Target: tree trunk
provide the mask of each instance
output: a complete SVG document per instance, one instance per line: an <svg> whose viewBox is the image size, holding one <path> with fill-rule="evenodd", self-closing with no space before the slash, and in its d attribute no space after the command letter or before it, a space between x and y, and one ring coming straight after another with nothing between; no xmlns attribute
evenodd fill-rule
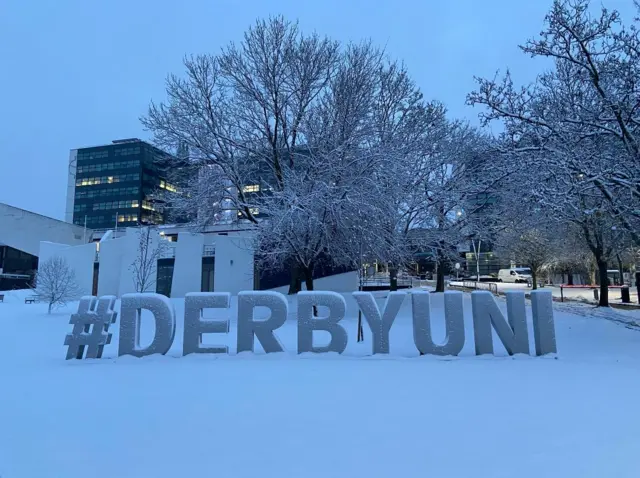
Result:
<svg viewBox="0 0 640 478"><path fill-rule="evenodd" d="M533 267L531 268L532 278L532 290L536 290L538 288L537 279L538 281L537 271L535 267Z"/></svg>
<svg viewBox="0 0 640 478"><path fill-rule="evenodd" d="M297 264L293 263L290 267L290 285L288 293L290 295L297 294L301 289L301 278L300 269Z"/></svg>
<svg viewBox="0 0 640 478"><path fill-rule="evenodd" d="M568 274L567 280L567 284L570 285L574 285L574 280L573 275L570 271Z"/></svg>
<svg viewBox="0 0 640 478"><path fill-rule="evenodd" d="M51 314L52 308L53 303L51 301L48 305L48 314Z"/></svg>
<svg viewBox="0 0 640 478"><path fill-rule="evenodd" d="M363 336L362 317L362 311L358 308L357 333L357 341L358 343L364 340ZM360 292L363 291L364 283L366 272L364 265L362 263L362 257L360 258L359 277L359 285L358 289Z"/></svg>
<svg viewBox="0 0 640 478"><path fill-rule="evenodd" d="M441 261L441 258L438 258L438 262L436 278L436 287L435 292L444 292L445 290L445 270Z"/></svg>
<svg viewBox="0 0 640 478"><path fill-rule="evenodd" d="M606 260L599 259L597 262L598 266L598 272L599 276L600 288L599 307L609 307L608 294L608 265Z"/></svg>
<svg viewBox="0 0 640 478"><path fill-rule="evenodd" d="M308 266L310 267L304 267L303 270L306 289L308 291L313 291L314 289L313 276L313 266Z"/></svg>
<svg viewBox="0 0 640 478"><path fill-rule="evenodd" d="M390 291L396 291L398 290L398 286L397 275L398 271L396 267L391 266L389 269L390 285Z"/></svg>
<svg viewBox="0 0 640 478"><path fill-rule="evenodd" d="M306 289L308 291L313 291L314 289L313 274L313 270L314 266L310 265L309 267L302 267L303 271ZM313 313L314 317L318 317L318 308L314 304L313 309Z"/></svg>
<svg viewBox="0 0 640 478"><path fill-rule="evenodd" d="M619 281L618 285L622 286L623 284L624 286L624 275L623 264L619 254L617 254L617 258L619 274Z"/></svg>

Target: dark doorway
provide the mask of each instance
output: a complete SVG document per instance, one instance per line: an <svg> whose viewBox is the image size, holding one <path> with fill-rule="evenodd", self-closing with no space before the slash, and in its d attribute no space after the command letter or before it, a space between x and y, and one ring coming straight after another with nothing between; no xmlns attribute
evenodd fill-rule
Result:
<svg viewBox="0 0 640 478"><path fill-rule="evenodd" d="M98 288L99 268L99 263L95 261L93 269L93 274L92 295L97 297L98 293Z"/></svg>
<svg viewBox="0 0 640 478"><path fill-rule="evenodd" d="M214 281L215 261L215 257L203 257L202 262L201 292L214 292Z"/></svg>
<svg viewBox="0 0 640 478"><path fill-rule="evenodd" d="M156 293L164 295L167 297L171 297L171 288L174 268L175 258L168 258L166 259L158 259L157 272Z"/></svg>

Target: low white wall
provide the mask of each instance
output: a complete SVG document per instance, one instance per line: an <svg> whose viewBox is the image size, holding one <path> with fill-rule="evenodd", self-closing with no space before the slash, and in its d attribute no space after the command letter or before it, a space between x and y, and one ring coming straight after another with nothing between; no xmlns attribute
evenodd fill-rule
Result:
<svg viewBox="0 0 640 478"><path fill-rule="evenodd" d="M110 239L100 242L99 261L98 296L111 295L119 296L119 287L121 275L122 255L122 246L121 239Z"/></svg>
<svg viewBox="0 0 640 478"><path fill-rule="evenodd" d="M253 253L251 249L251 240L250 236L242 235L231 235L227 236L216 236L215 241L215 255L214 288L215 292L228 292L234 295L241 291L246 291L253 290L254 280L254 262Z"/></svg>
<svg viewBox="0 0 640 478"><path fill-rule="evenodd" d="M359 282L358 277L358 272L355 271L333 275L318 279L314 281L314 287L318 290L324 290L336 292L350 292L357 291Z"/></svg>
<svg viewBox="0 0 640 478"><path fill-rule="evenodd" d="M118 247L121 247L122 253L120 271L119 296L129 293L134 293L136 290L132 265L138 256L141 230L134 228L127 228L126 235L113 241L123 241L118 243ZM157 247L160 240L158 231L151 228L149 247L153 249ZM157 267L154 267L150 279L151 285L146 292L156 292Z"/></svg>
<svg viewBox="0 0 640 478"><path fill-rule="evenodd" d="M355 271L333 275L314 280L314 289L318 291L327 291L345 293L353 292L358 290L358 273ZM287 294L289 290L289 285L278 287L270 290L285 294ZM303 282L302 286L303 290L307 290Z"/></svg>
<svg viewBox="0 0 640 478"><path fill-rule="evenodd" d="M176 298L183 298L187 292L198 292L201 290L202 276L202 262L204 239L203 234L194 234L187 232L184 233L180 232L176 243L175 258L171 291L171 297Z"/></svg>
<svg viewBox="0 0 640 478"><path fill-rule="evenodd" d="M91 243L78 246L70 246L47 242L40 243L39 258L39 265L50 259L57 256L63 258L74 271L76 281L82 295L91 295L93 287L93 269L95 257L96 245Z"/></svg>

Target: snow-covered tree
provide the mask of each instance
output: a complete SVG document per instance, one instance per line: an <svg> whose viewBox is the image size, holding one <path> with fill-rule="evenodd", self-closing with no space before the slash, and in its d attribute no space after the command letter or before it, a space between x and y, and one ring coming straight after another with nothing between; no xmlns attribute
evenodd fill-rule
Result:
<svg viewBox="0 0 640 478"><path fill-rule="evenodd" d="M231 44L219 54L186 58L186 77L170 76L167 82L167 102L152 105L142 123L153 132L156 142L164 147L188 146L190 161L198 171L183 178L180 197L172 199L172 206L187 215L194 226L202 227L215 221L240 220L254 224L257 231L257 258L265 265L295 263L307 276L312 275L317 258L352 266L361 255L402 264L407 254L403 236L399 235L398 194L407 184L397 174L411 170L407 158L427 157L428 150L434 146L428 142L445 112L425 102L403 66L387 59L383 52L369 43L342 45L320 35L304 35L295 24L278 17L258 22L247 31L240 45ZM369 228L362 227L361 217L368 217ZM259 216L267 218L262 225Z"/></svg>
<svg viewBox="0 0 640 478"><path fill-rule="evenodd" d="M436 291L443 291L445 269L458 260L458 246L471 237L484 238L491 235L493 213L488 203L493 200L503 172L494 168L492 141L473 128L463 123L447 121L442 117L436 128L432 128L433 134L427 138L428 152L424 156L415 158L406 165L406 182L401 194L406 199L400 201L402 227L414 248L431 251L437 264Z"/></svg>
<svg viewBox="0 0 640 478"><path fill-rule="evenodd" d="M147 226L138 228L136 231L138 242L135 259L130 266L132 274L132 278L136 292L142 293L152 291L157 281L157 269L158 259L162 258L164 253L168 247L167 243L163 239L158 240L158 234L155 228Z"/></svg>
<svg viewBox="0 0 640 478"><path fill-rule="evenodd" d="M504 259L508 259L519 265L529 267L532 273L532 285L536 290L542 272L548 270L553 263L558 261L558 257L561 252L560 246L563 240L563 227L561 223L549 218L546 212L530 201L523 201L518 204L512 204L511 214L505 215L502 223L503 227L496 238L496 253Z"/></svg>
<svg viewBox="0 0 640 478"><path fill-rule="evenodd" d="M74 271L65 259L59 256L55 256L45 261L39 263L32 288L37 299L48 304L48 313L50 314L52 309L65 306L69 302L79 299L82 293L77 283Z"/></svg>
<svg viewBox="0 0 640 478"><path fill-rule="evenodd" d="M257 222L254 212L258 207L254 200L253 189L247 190L247 186L260 185L262 181L278 191L284 189L284 167L294 167L296 149L304 140L300 127L310 109L315 105L333 77L339 57L337 43L315 34L306 35L299 31L298 25L279 17L258 21L245 33L243 41L238 45L232 43L217 55L202 55L185 58L186 78L171 74L167 80L167 102L152 105L142 123L153 133L157 144L174 149L179 143L189 148L190 161L203 167L212 167L211 174L219 174L229 186L220 189L217 181L209 185L210 175L196 176L194 181L199 182L199 193L186 198L182 203L185 210L201 210L204 205L197 200L207 196L212 208L230 202L241 219ZM196 218L198 224L216 219L216 215L206 213Z"/></svg>
<svg viewBox="0 0 640 478"><path fill-rule="evenodd" d="M638 78L640 63L640 42L636 25L626 26L621 23L618 12L602 8L599 15L592 17L589 0L556 0L546 18L542 34L521 47L524 52L534 57L544 57L553 61L553 68L539 77L534 84L521 88L514 86L509 72L501 79L480 79L477 90L468 96L469 103L484 105L487 109L481 116L485 123L499 119L506 125L502 144L509 160L518 162L526 172L520 175L520 185L526 195L559 221L576 226L579 235L591 252L597 265L601 284L600 305L607 305L606 271L621 241L627 236L640 246L640 166L640 118L637 107L640 97Z"/></svg>
<svg viewBox="0 0 640 478"><path fill-rule="evenodd" d="M618 12L603 7L598 15L592 15L589 0L555 0L539 37L528 42L520 48L528 55L552 59L554 67L539 77L534 84L521 88L514 86L509 72L501 79L480 79L477 90L468 97L469 103L485 105L488 110L481 115L485 122L502 119L506 127L505 138L511 140L511 151L527 154L531 160L529 167L544 174L553 175L568 188L583 195L602 197L608 214L629 232L636 244L640 244L639 226L640 210L637 206L640 202L640 117L637 106L640 99L640 41L636 18L632 25L623 25ZM576 204L575 196L567 193L562 201L570 207ZM549 189L541 180L539 190L544 197ZM580 178L580 185L575 184L575 178Z"/></svg>
<svg viewBox="0 0 640 478"><path fill-rule="evenodd" d="M394 163L403 159L401 148L407 148L407 137L387 135L387 142L380 140L387 132L382 130L383 119L379 118L381 98L394 97L386 102L388 108L402 109L408 119L415 104L422 108L421 97L414 88L405 88L406 71L397 65L386 63L380 52L369 44L348 46L329 86L300 128L306 139L306 145L293 155L296 166L283 168L283 189L273 189L261 199L260 213L266 213L267 219L258 226L259 257L263 264L273 267L291 258L303 275L307 289L313 287L313 275L316 265L323 261L360 270L363 257L392 262L398 261L404 246L396 231L397 211L393 210L396 181L393 172ZM405 126L397 124L397 130Z"/></svg>

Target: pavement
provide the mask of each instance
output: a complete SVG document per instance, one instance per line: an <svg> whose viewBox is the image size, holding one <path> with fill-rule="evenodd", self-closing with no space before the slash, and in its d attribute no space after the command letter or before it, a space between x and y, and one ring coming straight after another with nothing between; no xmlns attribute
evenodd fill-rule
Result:
<svg viewBox="0 0 640 478"><path fill-rule="evenodd" d="M580 289L564 288L561 295L561 290L559 286L553 286L545 285L544 288L552 291L553 297L559 298L563 295L565 299L572 300L578 300L582 302L597 303L594 297L594 289ZM495 284L499 292L511 290L532 290L525 284L499 283L491 283ZM614 289L609 289L609 301L612 303L621 303L621 291L618 287ZM637 288L633 287L630 292L631 303L638 305L638 299ZM451 285L462 284L462 282L451 281ZM489 283L480 283L487 284L486 289Z"/></svg>

